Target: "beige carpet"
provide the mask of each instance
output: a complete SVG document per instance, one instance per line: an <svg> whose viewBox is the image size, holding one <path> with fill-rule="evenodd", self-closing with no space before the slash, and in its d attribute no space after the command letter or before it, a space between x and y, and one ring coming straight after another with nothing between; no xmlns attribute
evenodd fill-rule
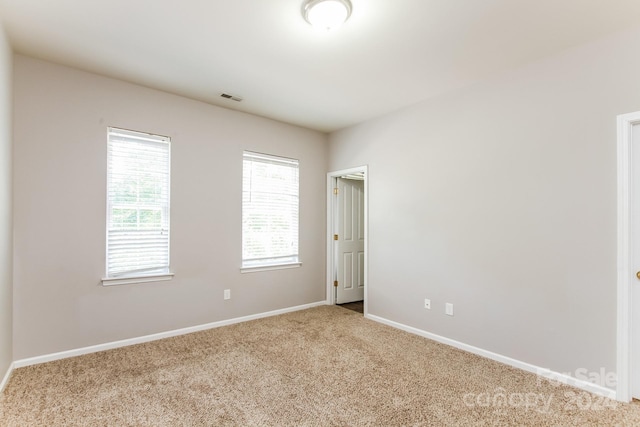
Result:
<svg viewBox="0 0 640 427"><path fill-rule="evenodd" d="M529 425L533 426L640 425L640 404L622 405L578 390L548 382L528 373L367 320L357 313L336 306L326 306L149 343L18 369L0 398L0 426L414 426Z"/></svg>

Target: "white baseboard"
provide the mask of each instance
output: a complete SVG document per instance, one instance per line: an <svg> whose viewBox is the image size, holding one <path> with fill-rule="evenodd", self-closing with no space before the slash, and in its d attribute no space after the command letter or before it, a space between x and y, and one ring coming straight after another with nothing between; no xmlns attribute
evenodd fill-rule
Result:
<svg viewBox="0 0 640 427"><path fill-rule="evenodd" d="M65 351L39 356L14 361L11 369L49 362L56 360L88 354L152 341L225 326L296 311L303 310L327 304L327 300L318 302L251 315L184 328L133 338ZM9 372L4 381L8 380Z"/></svg>
<svg viewBox="0 0 640 427"><path fill-rule="evenodd" d="M508 357L441 336L416 328L409 326L374 315L367 314L365 317L371 320L417 335L472 353L522 370L534 373L550 380L570 385L583 390L612 399L616 399L616 391L597 384L575 378L565 374L559 373Z"/></svg>
<svg viewBox="0 0 640 427"><path fill-rule="evenodd" d="M0 393L2 393L8 383L12 373L15 368L15 363L11 363L8 369L1 382L0 383Z"/></svg>

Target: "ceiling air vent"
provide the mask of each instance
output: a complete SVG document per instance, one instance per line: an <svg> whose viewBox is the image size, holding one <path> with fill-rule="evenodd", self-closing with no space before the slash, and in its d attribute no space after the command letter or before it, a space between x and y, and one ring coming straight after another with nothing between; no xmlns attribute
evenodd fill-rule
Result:
<svg viewBox="0 0 640 427"><path fill-rule="evenodd" d="M234 101L240 102L244 99L241 97L225 93L221 93L220 96L224 98L233 100Z"/></svg>

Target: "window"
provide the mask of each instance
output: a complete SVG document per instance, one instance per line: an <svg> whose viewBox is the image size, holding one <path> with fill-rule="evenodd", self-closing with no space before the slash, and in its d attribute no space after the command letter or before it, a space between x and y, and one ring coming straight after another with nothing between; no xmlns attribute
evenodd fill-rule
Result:
<svg viewBox="0 0 640 427"><path fill-rule="evenodd" d="M113 284L128 283L128 281L113 283L109 279L152 277L156 280L169 279L169 244L170 232L169 223L170 153L170 138L115 128L108 128L107 180L107 222L106 277L102 284Z"/></svg>
<svg viewBox="0 0 640 427"><path fill-rule="evenodd" d="M300 265L298 252L299 214L299 175L298 160L245 151L243 158L242 236L243 248L242 268L248 268Z"/></svg>

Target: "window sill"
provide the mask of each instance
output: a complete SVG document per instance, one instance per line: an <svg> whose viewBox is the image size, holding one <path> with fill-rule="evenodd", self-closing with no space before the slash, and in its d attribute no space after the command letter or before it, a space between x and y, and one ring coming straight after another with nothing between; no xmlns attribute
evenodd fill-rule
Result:
<svg viewBox="0 0 640 427"><path fill-rule="evenodd" d="M113 278L102 278L102 286L110 286L132 284L138 283L155 282L172 280L174 273L163 273L159 274L142 276L119 277Z"/></svg>
<svg viewBox="0 0 640 427"><path fill-rule="evenodd" d="M250 267L242 267L240 270L241 273L251 273L255 272L268 271L286 269L297 268L302 266L302 262L293 262L293 263L266 265Z"/></svg>

